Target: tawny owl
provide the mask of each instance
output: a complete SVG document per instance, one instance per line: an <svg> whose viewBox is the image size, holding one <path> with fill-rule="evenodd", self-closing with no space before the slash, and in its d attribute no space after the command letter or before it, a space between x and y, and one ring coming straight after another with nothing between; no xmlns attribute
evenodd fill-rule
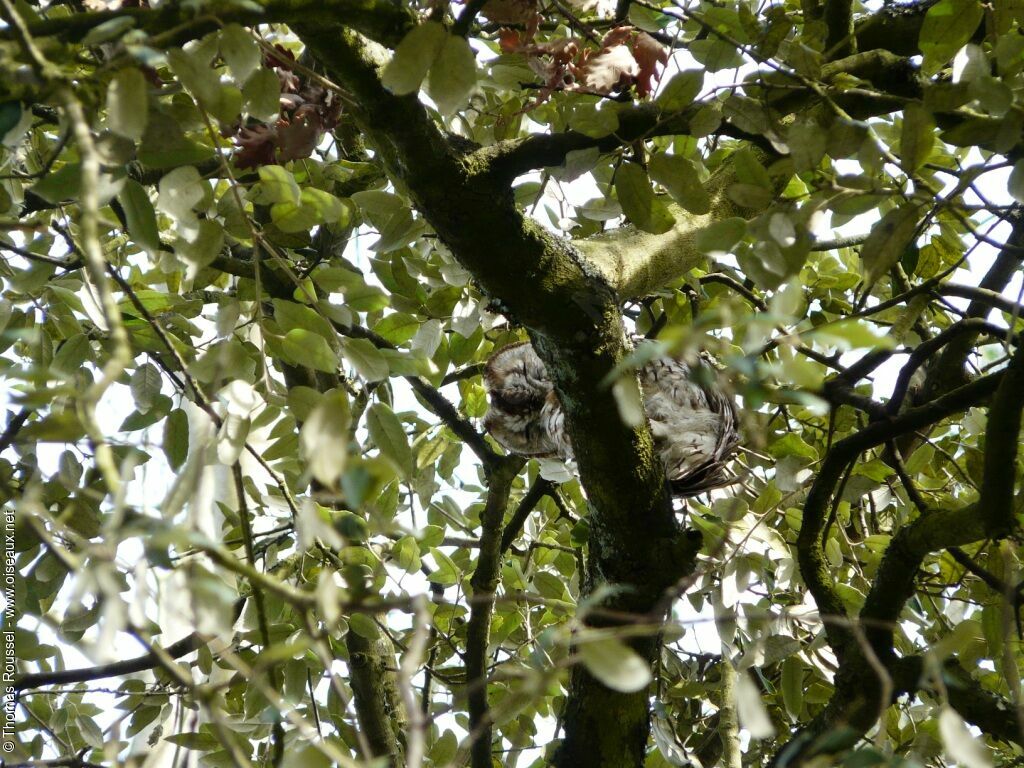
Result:
<svg viewBox="0 0 1024 768"><path fill-rule="evenodd" d="M719 389L700 382L685 362L668 357L659 357L643 365L638 372L647 416L657 451L664 465L674 496L686 497L729 484L733 481L726 469L726 462L739 444L736 407L731 397ZM485 368L484 381L489 394L490 406L484 420L485 427L496 440L509 451L526 456L571 459L574 453L564 422L564 413L544 364L528 342L506 346L491 356Z"/></svg>

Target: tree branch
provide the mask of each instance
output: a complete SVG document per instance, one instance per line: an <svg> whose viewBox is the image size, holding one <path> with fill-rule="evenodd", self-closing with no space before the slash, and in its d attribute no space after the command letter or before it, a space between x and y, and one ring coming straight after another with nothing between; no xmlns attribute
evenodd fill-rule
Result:
<svg viewBox="0 0 1024 768"><path fill-rule="evenodd" d="M891 396L885 408L891 416L897 414L902 406L914 373L940 350L949 344L955 343L957 339L965 335L975 339L979 334L985 333L1001 339L1006 337L1005 331L977 317L970 317L954 324L935 336L920 343L913 351L899 373Z"/></svg>
<svg viewBox="0 0 1024 768"><path fill-rule="evenodd" d="M470 730L475 735L471 750L471 768L492 768L491 746L492 738L487 696L487 652L495 595L499 581L502 551L501 547L502 525L514 478L525 462L521 457L511 456L504 459L498 467L491 473L485 507L481 515L481 533L478 559L471 581L473 596L466 638L466 672Z"/></svg>
<svg viewBox="0 0 1024 768"><path fill-rule="evenodd" d="M554 487L550 481L538 477L530 487L506 525L501 535L500 550L502 554L508 551L519 535L527 519L543 496L553 491Z"/></svg>
<svg viewBox="0 0 1024 768"><path fill-rule="evenodd" d="M829 58L843 57L852 53L856 41L851 0L824 0L823 19L827 26L828 31L825 43L825 49L828 53Z"/></svg>
<svg viewBox="0 0 1024 768"><path fill-rule="evenodd" d="M177 43L197 38L228 23L247 25L296 22L313 14L326 21L345 25L385 45L395 46L415 24L415 17L402 6L380 0L263 0L256 9L256 3L218 7L215 14L195 15L187 6L168 4L155 8L123 8L116 10L79 12L63 17L35 21L27 24L28 31L34 38L53 37L70 42L80 42L89 31L116 19L131 18L135 28L154 34L162 33L187 24L187 36L174 36ZM15 32L9 28L0 30L0 39L11 39Z"/></svg>
<svg viewBox="0 0 1024 768"><path fill-rule="evenodd" d="M993 398L989 413L985 438L985 459L979 504L986 534L993 538L1002 538L1010 535L1016 525L1013 503L1022 414L1024 407L1024 345L1019 345L1004 373L1003 379Z"/></svg>
<svg viewBox="0 0 1024 768"><path fill-rule="evenodd" d="M13 689L16 695L22 691L53 685L70 684L93 681L113 677L120 677L156 668L160 663L158 653L150 652L137 657L107 664L83 668L23 674L14 680ZM193 633L161 650L168 658L177 659L197 650L208 642L198 633ZM246 598L240 598L234 602L232 623L239 620Z"/></svg>
<svg viewBox="0 0 1024 768"><path fill-rule="evenodd" d="M1001 293L1022 263L1022 255L1019 248L1024 245L1024 211L1017 210L1011 215L1012 229L1005 246L999 253L977 287L945 283L937 287L936 291L943 295L956 296L970 299L964 319L987 317L993 307L1009 312L1019 311L1016 305L1004 298ZM965 380L964 365L977 338L976 334L961 337L944 349L925 381L922 392L925 397L931 397L949 390Z"/></svg>
<svg viewBox="0 0 1024 768"><path fill-rule="evenodd" d="M836 443L825 457L805 502L797 547L797 555L800 571L821 612L826 618L826 632L833 649L842 662L850 644L851 634L844 621L847 617L844 605L836 590L824 553L824 539L829 503L845 467L864 451L903 435L931 425L951 415L981 402L996 391L1004 376L1002 371L979 379L933 401L908 410L898 417L874 422L855 434ZM831 620L827 617L839 617L840 621Z"/></svg>

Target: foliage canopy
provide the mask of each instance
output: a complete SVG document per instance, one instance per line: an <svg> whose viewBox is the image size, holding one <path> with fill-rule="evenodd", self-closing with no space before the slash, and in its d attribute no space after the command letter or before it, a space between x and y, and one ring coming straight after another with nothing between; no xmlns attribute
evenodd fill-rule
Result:
<svg viewBox="0 0 1024 768"><path fill-rule="evenodd" d="M195 0L189 3L0 1L0 373L7 393L0 445L0 489L16 516L19 745L8 759L82 765L198 756L200 765L724 766L1019 764L1024 747L1021 679L1020 434L1024 373L1020 292L1024 232L1024 12L1017 3L942 0L869 9L849 0L620 2L609 8L567 0L470 0L465 5L378 0ZM646 424L636 425L633 368L651 349L686 356L707 349L720 361L719 383L741 400L745 443L736 487L681 504L669 498ZM529 335L550 370L566 411L577 468L504 455L478 426L487 406L480 370L491 351ZM652 340L632 350L626 330Z"/></svg>

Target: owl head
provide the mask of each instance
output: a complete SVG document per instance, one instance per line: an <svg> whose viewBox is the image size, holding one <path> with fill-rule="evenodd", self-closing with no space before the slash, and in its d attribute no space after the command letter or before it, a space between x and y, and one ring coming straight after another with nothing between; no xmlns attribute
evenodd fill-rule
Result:
<svg viewBox="0 0 1024 768"><path fill-rule="evenodd" d="M521 455L542 457L553 455L555 448L541 420L543 406L554 394L545 366L528 342L507 346L493 354L486 365L483 378L489 397L489 408L484 418L484 426L495 439L508 450Z"/></svg>

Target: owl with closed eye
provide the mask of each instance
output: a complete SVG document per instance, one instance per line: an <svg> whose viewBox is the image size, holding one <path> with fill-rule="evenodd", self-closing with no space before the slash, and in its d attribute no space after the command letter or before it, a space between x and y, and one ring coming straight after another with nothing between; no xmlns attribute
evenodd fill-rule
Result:
<svg viewBox="0 0 1024 768"><path fill-rule="evenodd" d="M638 371L645 411L650 426L656 452L662 461L674 496L687 498L734 482L726 463L739 445L736 405L729 395L709 382L715 377L696 374L697 369L678 359L665 356L649 360ZM572 459L574 452L565 424L564 412L546 368L530 343L524 342L502 348L491 356L484 370L484 382L489 395L489 408L484 419L484 426L496 441L511 452L530 457Z"/></svg>

